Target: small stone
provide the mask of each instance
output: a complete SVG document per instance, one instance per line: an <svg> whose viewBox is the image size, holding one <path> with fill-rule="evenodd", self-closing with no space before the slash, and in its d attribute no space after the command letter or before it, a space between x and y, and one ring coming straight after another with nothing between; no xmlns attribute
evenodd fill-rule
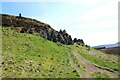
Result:
<svg viewBox="0 0 120 80"><path fill-rule="evenodd" d="M5 68L4 71L5 69L5 71L9 69Z"/></svg>
<svg viewBox="0 0 120 80"><path fill-rule="evenodd" d="M53 60L53 58L50 59Z"/></svg>
<svg viewBox="0 0 120 80"><path fill-rule="evenodd" d="M40 55L37 56L40 57Z"/></svg>
<svg viewBox="0 0 120 80"><path fill-rule="evenodd" d="M72 72L75 73L77 71L75 70Z"/></svg>
<svg viewBox="0 0 120 80"><path fill-rule="evenodd" d="M4 64L4 62L1 63Z"/></svg>

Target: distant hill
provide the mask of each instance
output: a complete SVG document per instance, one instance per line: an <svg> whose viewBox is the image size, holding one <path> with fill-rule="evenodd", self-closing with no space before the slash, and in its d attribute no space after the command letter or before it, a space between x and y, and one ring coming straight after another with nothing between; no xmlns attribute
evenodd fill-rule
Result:
<svg viewBox="0 0 120 80"><path fill-rule="evenodd" d="M102 49L101 50L101 51L106 53L109 54L113 54L117 55L115 54L120 55L120 46L116 46L118 47L113 47Z"/></svg>
<svg viewBox="0 0 120 80"><path fill-rule="evenodd" d="M101 45L95 46L92 47L98 50L102 50L101 51L106 53L109 54L116 54L120 55L120 42L118 42L114 44Z"/></svg>
<svg viewBox="0 0 120 80"><path fill-rule="evenodd" d="M120 42L118 42L114 44L109 44L103 45L93 46L93 48L104 48L102 47L109 48L116 47L120 46Z"/></svg>

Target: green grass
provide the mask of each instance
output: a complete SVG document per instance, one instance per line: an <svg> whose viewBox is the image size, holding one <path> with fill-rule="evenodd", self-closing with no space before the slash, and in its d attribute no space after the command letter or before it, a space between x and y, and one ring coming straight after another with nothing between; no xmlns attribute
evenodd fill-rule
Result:
<svg viewBox="0 0 120 80"><path fill-rule="evenodd" d="M99 72L96 72L91 75L95 78L110 78L108 76Z"/></svg>
<svg viewBox="0 0 120 80"><path fill-rule="evenodd" d="M81 56L82 56L93 63L97 64L97 65L109 68L115 71L119 71L118 66L118 64L117 63L113 63L112 61L101 58L88 54L90 53L84 52L79 48L77 48L78 51Z"/></svg>
<svg viewBox="0 0 120 80"><path fill-rule="evenodd" d="M69 60L67 54L68 53L70 54L74 62L78 67L79 69L85 73L87 73L87 72L83 64L73 55L73 51L71 50L77 50L81 56L82 56L88 60L92 63L118 71L118 67L117 63L113 63L110 59L108 62L107 58L103 59L104 58L99 58L97 57L84 52L84 50L87 50L88 48L84 46L80 46L75 44L73 45L64 45L60 43L55 43L47 40L41 37L36 33L32 34L22 33L18 33L14 28L6 27L8 28L3 27L3 28L0 27L1 30L2 28L2 56L3 60L2 65L3 68L2 69L3 77L12 78L79 78L79 76L77 72L73 72L75 71L71 66L69 63ZM94 73L93 76L95 78L99 77L102 78L106 77L106 75L99 73ZM115 62L117 59L113 61ZM113 58L112 55L111 58ZM114 58L116 58L115 56Z"/></svg>
<svg viewBox="0 0 120 80"><path fill-rule="evenodd" d="M79 60L72 54L74 53L68 53L71 54L71 58L73 59L74 64L76 64L78 68L82 71L85 71L86 70L84 66L81 61L77 61Z"/></svg>
<svg viewBox="0 0 120 80"><path fill-rule="evenodd" d="M18 33L10 28L2 28L3 30L3 34L2 39L3 43L2 46L3 64L3 76L6 77L17 77L15 78L23 77L27 78L32 77L36 77L34 78L40 77L42 78L47 77L45 78L50 77L56 78L60 77L65 78L70 77L72 78L77 77L75 78L79 77L77 73L73 73L74 70L70 65L66 54L65 47L64 45L57 45L57 44L47 40L41 37L36 35L37 34Z"/></svg>

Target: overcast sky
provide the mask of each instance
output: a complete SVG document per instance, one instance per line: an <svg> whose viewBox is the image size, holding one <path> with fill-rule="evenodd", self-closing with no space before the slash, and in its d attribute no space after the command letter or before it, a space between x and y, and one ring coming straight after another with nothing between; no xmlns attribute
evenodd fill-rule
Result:
<svg viewBox="0 0 120 80"><path fill-rule="evenodd" d="M105 44L109 44L118 42L118 1L120 0L68 0L63 0L59 1L55 0L39 0L39 2L36 0L29 0L29 2L26 0L12 0L12 3L11 0L1 0L2 2L2 9L1 13L4 13L13 15L17 15L22 12L22 16L33 18L47 23L51 25L54 29L59 31L61 28L62 30L65 29L72 37L73 38L78 38L83 39L85 43L91 46L93 46ZM19 2L16 2L17 1Z"/></svg>

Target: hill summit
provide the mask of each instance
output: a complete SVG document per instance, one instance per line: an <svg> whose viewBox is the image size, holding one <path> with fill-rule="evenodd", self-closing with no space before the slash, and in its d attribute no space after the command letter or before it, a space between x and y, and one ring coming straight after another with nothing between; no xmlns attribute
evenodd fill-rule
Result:
<svg viewBox="0 0 120 80"><path fill-rule="evenodd" d="M72 40L71 35L69 35L66 31L66 30L61 31L63 30L58 31L54 30L50 25L42 22L35 19L28 18L20 16L22 15L20 13L19 16L15 16L6 14L0 14L2 17L2 26L9 27L15 27L17 30L18 31L21 33L29 33L31 34L35 32L35 33L39 33L39 35L51 41L55 42L59 42L63 44L69 45L75 43L73 42L78 42L84 44L84 41L82 39L78 39L76 38L73 40Z"/></svg>

